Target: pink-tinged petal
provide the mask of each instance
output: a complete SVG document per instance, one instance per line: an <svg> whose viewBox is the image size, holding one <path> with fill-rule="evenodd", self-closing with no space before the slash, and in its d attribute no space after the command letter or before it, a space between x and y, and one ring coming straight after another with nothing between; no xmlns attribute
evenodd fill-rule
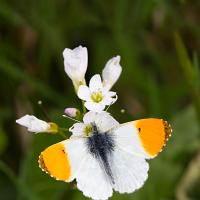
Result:
<svg viewBox="0 0 200 200"><path fill-rule="evenodd" d="M102 87L102 83L101 78L99 74L95 74L97 75L94 75L91 79L89 83L89 87L91 92L96 92L102 89L103 85Z"/></svg>
<svg viewBox="0 0 200 200"><path fill-rule="evenodd" d="M76 116L80 114L80 111L78 109L74 108L66 108L64 111L65 114L70 117L78 117Z"/></svg>
<svg viewBox="0 0 200 200"><path fill-rule="evenodd" d="M90 100L90 91L88 87L84 85L80 85L82 86L79 86L77 95L78 95L79 98L86 101Z"/></svg>
<svg viewBox="0 0 200 200"><path fill-rule="evenodd" d="M71 131L74 136L79 136L84 135L85 124L83 123L76 123L69 129L70 133Z"/></svg>
<svg viewBox="0 0 200 200"><path fill-rule="evenodd" d="M97 112L101 112L103 109L104 111L105 105L99 103L91 102L85 102L85 104L84 104L87 109L91 111Z"/></svg>

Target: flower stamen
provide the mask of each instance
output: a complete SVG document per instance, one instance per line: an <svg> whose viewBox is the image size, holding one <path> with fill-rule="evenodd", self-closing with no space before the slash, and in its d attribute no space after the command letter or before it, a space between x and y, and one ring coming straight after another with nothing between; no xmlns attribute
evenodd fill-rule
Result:
<svg viewBox="0 0 200 200"><path fill-rule="evenodd" d="M87 137L91 136L93 128L91 124L88 124L84 129L84 133L86 137L87 135Z"/></svg>
<svg viewBox="0 0 200 200"><path fill-rule="evenodd" d="M91 99L96 103L98 103L102 101L103 99L103 97L102 92L93 92L91 95Z"/></svg>

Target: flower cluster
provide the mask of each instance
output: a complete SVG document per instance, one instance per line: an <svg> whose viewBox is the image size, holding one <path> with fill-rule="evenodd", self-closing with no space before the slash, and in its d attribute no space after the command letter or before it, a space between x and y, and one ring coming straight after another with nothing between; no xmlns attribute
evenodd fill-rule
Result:
<svg viewBox="0 0 200 200"><path fill-rule="evenodd" d="M106 63L105 67L102 72L103 81L101 80L101 76L98 74L94 75L91 79L87 87L85 79L85 75L87 68L87 63L88 59L87 50L85 47L80 46L72 50L67 48L63 52L65 68L65 71L70 78L71 78L78 96L82 100L84 101L84 105L88 110L96 112L100 112L105 109L106 106L110 106L112 104L117 100L117 96L115 92L109 91L118 79L121 73L122 69L119 63L120 61L120 56L117 56L111 59Z"/></svg>
<svg viewBox="0 0 200 200"><path fill-rule="evenodd" d="M83 122L85 123L76 123L69 129L72 133L76 135L77 133L87 135L90 133L91 125L91 118L88 122L88 116L92 117L92 121L97 120L97 124L99 124L98 119L103 117L106 120L100 120L103 121L103 125L99 125L103 127L118 123L118 122L111 117L105 110L111 105L116 102L117 98L116 92L110 91L112 87L116 82L120 76L122 69L120 62L120 56L113 57L107 62L102 72L102 78L99 73L92 76L90 80L88 86L85 79L86 72L88 65L88 52L86 47L79 46L74 49L65 48L63 52L64 62L64 69L66 73L72 81L77 95L79 99L83 102ZM58 125L52 122L46 122L37 118L32 115L26 115L15 121L21 125L27 127L28 131L36 133L43 132L52 133L56 133L60 131ZM75 108L67 108L63 111L67 117L76 119L82 116L81 112ZM87 109L89 112L85 113Z"/></svg>

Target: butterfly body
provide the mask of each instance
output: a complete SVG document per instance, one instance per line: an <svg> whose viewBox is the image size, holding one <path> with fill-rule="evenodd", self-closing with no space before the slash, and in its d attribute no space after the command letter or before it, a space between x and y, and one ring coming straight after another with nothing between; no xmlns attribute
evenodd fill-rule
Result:
<svg viewBox="0 0 200 200"><path fill-rule="evenodd" d="M171 133L170 125L162 119L146 119L138 120L118 125L106 131L99 125L102 121L101 119L91 123L92 127L92 131L89 136L82 135L78 136L73 136L69 139L56 144L49 147L41 153L39 161L40 167L49 174L59 180L69 182L76 179L78 188L82 191L84 195L93 199L105 200L112 196L113 190L123 193L128 193L133 192L141 187L147 179L149 167L147 159L154 158L163 148L167 140Z"/></svg>
<svg viewBox="0 0 200 200"><path fill-rule="evenodd" d="M86 145L90 154L96 159L97 159L99 163L102 168L103 171L104 169L105 174L109 180L113 183L114 183L114 178L112 172L111 166L112 166L110 162L110 158L112 158L112 155L115 147L115 143L113 135L108 133L108 132L103 133L98 130L96 125L94 123L93 126L93 131L91 135L91 136L86 139Z"/></svg>

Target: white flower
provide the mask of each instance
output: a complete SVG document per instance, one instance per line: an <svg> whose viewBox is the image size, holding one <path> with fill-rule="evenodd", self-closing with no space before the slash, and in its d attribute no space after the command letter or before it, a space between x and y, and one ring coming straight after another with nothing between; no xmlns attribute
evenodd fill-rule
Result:
<svg viewBox="0 0 200 200"><path fill-rule="evenodd" d="M63 52L64 60L65 71L67 74L71 79L72 80L75 87L77 89L79 85L84 84L85 84L85 74L87 69L88 61L88 55L87 48L85 47L79 46L72 50L68 48L65 48Z"/></svg>
<svg viewBox="0 0 200 200"><path fill-rule="evenodd" d="M85 104L84 104L87 109L92 111L99 112L103 110L104 110L105 106L113 104L117 99L116 93L111 91L109 91L105 88L103 86L100 75L99 74L95 74L91 79L89 83L89 87L82 85L78 88L78 97L83 100L86 101Z"/></svg>
<svg viewBox="0 0 200 200"><path fill-rule="evenodd" d="M104 87L108 89L109 91L112 87L116 82L119 78L122 70L122 68L120 64L120 56L117 56L112 58L106 63L105 67L102 72L103 82Z"/></svg>
<svg viewBox="0 0 200 200"><path fill-rule="evenodd" d="M40 132L57 132L57 125L54 123L48 123L44 121L39 119L32 115L26 115L20 118L21 119L16 120L16 124L17 123L28 128L28 131L37 133Z"/></svg>
<svg viewBox="0 0 200 200"><path fill-rule="evenodd" d="M99 113L93 112L94 111L90 111L84 115L83 119L83 123L76 123L68 130L72 132L73 136L90 136L92 133L93 129L93 125L95 124L99 132L104 133L115 127L120 124L107 112L103 111Z"/></svg>

